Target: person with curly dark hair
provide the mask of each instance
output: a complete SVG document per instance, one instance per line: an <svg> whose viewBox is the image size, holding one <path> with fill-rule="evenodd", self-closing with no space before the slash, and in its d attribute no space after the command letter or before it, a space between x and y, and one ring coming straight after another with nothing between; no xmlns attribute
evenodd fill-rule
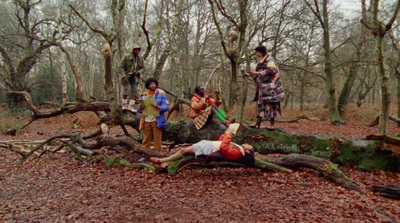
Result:
<svg viewBox="0 0 400 223"><path fill-rule="evenodd" d="M141 112L146 108L139 105L138 111L142 113L142 117L141 117L139 129L141 131L143 128L143 136L142 145L149 149L150 149L151 141L153 137L154 149L160 153L162 144L162 128L164 128L166 124L166 119L164 113L169 110L169 107L166 95L164 91L158 87L158 80L154 78L148 78L145 83L145 87L149 90L142 94L141 98L142 100L148 97L154 97L156 104L150 106L154 106L155 109L159 111L159 116L153 116L150 114L145 114Z"/></svg>
<svg viewBox="0 0 400 223"><path fill-rule="evenodd" d="M188 117L193 118L196 129L200 129L204 126L208 119L212 117L211 114L214 114L224 125L228 125L235 122L235 119L228 116L222 111L219 107L222 102L222 100L219 95L220 92L214 91L214 96L209 96L205 94L205 88L201 86L197 86L195 89L195 93L191 99L191 107L192 109Z"/></svg>

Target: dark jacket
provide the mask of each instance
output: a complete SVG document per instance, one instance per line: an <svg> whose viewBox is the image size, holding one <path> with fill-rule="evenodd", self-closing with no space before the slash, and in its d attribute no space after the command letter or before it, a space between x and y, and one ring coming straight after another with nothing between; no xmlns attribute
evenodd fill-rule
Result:
<svg viewBox="0 0 400 223"><path fill-rule="evenodd" d="M138 55L135 59L133 53L129 53L131 54L126 55L121 61L118 67L118 72L119 74L122 78L127 77L128 79L132 78L133 75L129 75L129 72L136 70L137 71L141 74L144 72L144 61L142 57ZM134 82L137 83L138 83L140 76L134 78Z"/></svg>

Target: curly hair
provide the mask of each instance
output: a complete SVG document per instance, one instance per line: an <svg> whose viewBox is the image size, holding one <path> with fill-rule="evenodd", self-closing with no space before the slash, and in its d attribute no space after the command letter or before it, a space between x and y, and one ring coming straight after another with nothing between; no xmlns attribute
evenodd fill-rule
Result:
<svg viewBox="0 0 400 223"><path fill-rule="evenodd" d="M157 79L152 77L150 78L148 78L145 82L145 86L148 90L149 89L150 83L153 82L157 85L155 86L158 87L158 83L159 84Z"/></svg>
<svg viewBox="0 0 400 223"><path fill-rule="evenodd" d="M195 89L195 93L198 94L202 91L200 90L204 90L205 89L201 86L196 86Z"/></svg>
<svg viewBox="0 0 400 223"><path fill-rule="evenodd" d="M265 46L261 45L259 46L257 46L254 50L258 52L262 53L263 57L264 56L267 54L267 50Z"/></svg>

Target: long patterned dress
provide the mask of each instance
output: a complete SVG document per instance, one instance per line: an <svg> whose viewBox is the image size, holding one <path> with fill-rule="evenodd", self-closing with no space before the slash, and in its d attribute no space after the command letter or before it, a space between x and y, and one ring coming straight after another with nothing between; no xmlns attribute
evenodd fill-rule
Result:
<svg viewBox="0 0 400 223"><path fill-rule="evenodd" d="M258 115L262 117L273 121L277 114L281 115L281 108L280 103L284 97L284 93L283 89L282 84L279 77L279 69L276 64L272 57L268 56L268 57L257 64L256 71L261 73L260 74L252 77L256 83L256 96L258 104ZM271 88L271 83L274 81L275 88Z"/></svg>

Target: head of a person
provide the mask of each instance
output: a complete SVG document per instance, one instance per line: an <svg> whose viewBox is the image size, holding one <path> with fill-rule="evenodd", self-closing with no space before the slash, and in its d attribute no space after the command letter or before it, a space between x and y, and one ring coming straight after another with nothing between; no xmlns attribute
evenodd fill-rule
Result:
<svg viewBox="0 0 400 223"><path fill-rule="evenodd" d="M242 144L241 146L244 148L245 152L245 156L243 158L243 162L246 166L250 167L254 167L255 165L255 160L254 151L252 146L248 144Z"/></svg>
<svg viewBox="0 0 400 223"><path fill-rule="evenodd" d="M267 50L265 46L259 45L261 46L258 46L255 48L256 56L260 58L262 58L267 54Z"/></svg>
<svg viewBox="0 0 400 223"><path fill-rule="evenodd" d="M141 47L139 45L135 44L133 44L132 49L133 54L137 56L140 52L141 51Z"/></svg>
<svg viewBox="0 0 400 223"><path fill-rule="evenodd" d="M241 144L241 145L245 151L246 154L250 153L253 149L253 145L252 147L250 144L244 143L246 144Z"/></svg>
<svg viewBox="0 0 400 223"><path fill-rule="evenodd" d="M196 88L195 86L195 93L202 97L205 95L205 88L201 86L197 86Z"/></svg>
<svg viewBox="0 0 400 223"><path fill-rule="evenodd" d="M148 79L147 79L145 83L145 87L150 90L153 91L155 91L157 89L158 85L159 84L157 79L152 77Z"/></svg>

